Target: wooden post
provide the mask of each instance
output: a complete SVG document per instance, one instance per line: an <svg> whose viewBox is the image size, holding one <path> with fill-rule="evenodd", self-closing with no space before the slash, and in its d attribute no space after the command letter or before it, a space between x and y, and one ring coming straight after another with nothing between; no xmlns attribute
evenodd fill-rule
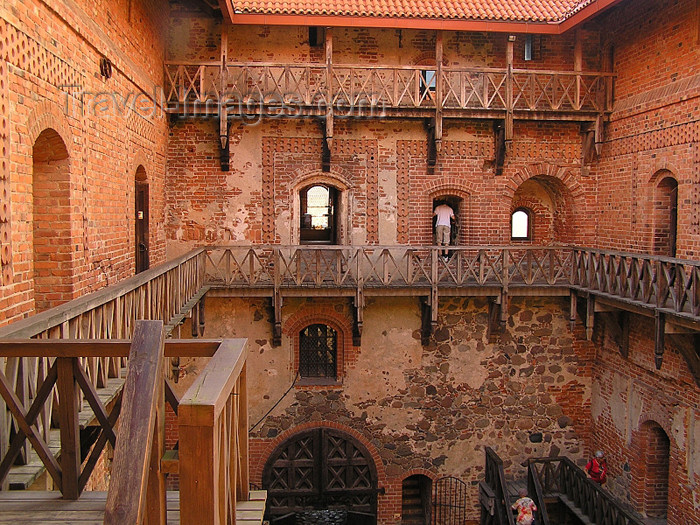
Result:
<svg viewBox="0 0 700 525"><path fill-rule="evenodd" d="M78 358L67 358L59 357L57 365L58 376L57 383L59 398L59 417L61 448L61 456L60 460L62 483L62 492L64 499L77 500L80 494L79 485L79 479L81 463L80 452L80 443L76 381L73 372L74 362Z"/></svg>
<svg viewBox="0 0 700 525"><path fill-rule="evenodd" d="M326 109L326 120L325 124L326 128L325 135L329 150L332 146L334 130L333 109L332 75L333 76L332 66L333 62L333 35L332 28L327 27L325 31L325 47L326 69L326 88L327 92Z"/></svg>
<svg viewBox="0 0 700 525"><path fill-rule="evenodd" d="M513 104L513 71L514 51L515 35L509 35L507 43L506 52L507 77L506 80L506 108L505 131L505 138L506 144L509 144L513 137Z"/></svg>
<svg viewBox="0 0 700 525"><path fill-rule="evenodd" d="M442 109L443 97L442 93L443 79L442 65L443 61L443 31L436 31L436 56L435 85L435 102L436 108L435 131L435 138L434 136L436 152L439 153L441 149L443 126ZM427 85L425 89L429 89Z"/></svg>
<svg viewBox="0 0 700 525"><path fill-rule="evenodd" d="M237 403L238 401L238 415L237 428L238 436L237 440L238 444L238 459L239 465L237 495L237 501L247 501L249 498L249 445L248 434L249 428L248 405L247 378L247 364L244 364L239 377Z"/></svg>
<svg viewBox="0 0 700 525"><path fill-rule="evenodd" d="M662 364L665 345L665 314L656 309L655 314L655 349L654 356L656 369L660 370Z"/></svg>
<svg viewBox="0 0 700 525"><path fill-rule="evenodd" d="M165 386L165 370L163 365L160 376L157 380L157 396L154 429L149 468L146 501L146 525L165 525L167 520L165 478L165 474L161 468L161 463L165 450L165 398L164 394Z"/></svg>
<svg viewBox="0 0 700 525"><path fill-rule="evenodd" d="M575 32L574 59L574 70L576 74L575 109L578 110L581 108L581 74L583 67L582 44L583 46L582 37L582 31L578 28Z"/></svg>

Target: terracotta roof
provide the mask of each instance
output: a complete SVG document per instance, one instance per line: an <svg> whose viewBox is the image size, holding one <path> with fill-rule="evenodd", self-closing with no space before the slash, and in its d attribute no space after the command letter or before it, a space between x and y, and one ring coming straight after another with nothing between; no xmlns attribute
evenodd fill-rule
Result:
<svg viewBox="0 0 700 525"><path fill-rule="evenodd" d="M277 15L334 16L383 17L396 18L464 20L483 20L525 22L560 22L594 1L591 0L416 0L233 0L235 13L246 14Z"/></svg>

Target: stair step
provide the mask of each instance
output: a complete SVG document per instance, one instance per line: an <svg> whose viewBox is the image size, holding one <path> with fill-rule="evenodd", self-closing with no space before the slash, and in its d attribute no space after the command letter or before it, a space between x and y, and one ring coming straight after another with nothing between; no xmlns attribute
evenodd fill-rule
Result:
<svg viewBox="0 0 700 525"><path fill-rule="evenodd" d="M559 494L559 500L566 505L571 512L585 525L595 525L595 523L590 520L575 504L572 500L563 494Z"/></svg>

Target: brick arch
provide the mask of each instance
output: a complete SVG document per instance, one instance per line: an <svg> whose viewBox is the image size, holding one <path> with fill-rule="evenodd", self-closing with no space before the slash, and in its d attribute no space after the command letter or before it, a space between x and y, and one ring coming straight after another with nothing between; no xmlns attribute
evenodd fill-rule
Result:
<svg viewBox="0 0 700 525"><path fill-rule="evenodd" d="M128 172L131 177L135 176L139 168L143 168L146 174L146 178L143 182L148 182L150 172L152 171L148 169L148 162L144 153L142 149L138 149L135 153L130 162L129 168L129 172Z"/></svg>
<svg viewBox="0 0 700 525"><path fill-rule="evenodd" d="M534 211L532 219L537 228L533 232L532 242L539 244L566 243L574 242L574 232L581 230L580 225L585 218L585 195L582 187L574 178L573 172L568 168L545 163L527 166L517 171L515 175L507 182L505 196L510 200L509 207L511 211L518 207L526 207ZM533 202L539 201L540 197L521 189L529 181L535 181L546 194L554 209L548 212L543 201L540 206L533 206Z"/></svg>
<svg viewBox="0 0 700 525"><path fill-rule="evenodd" d="M61 137L70 158L72 156L73 140L73 135L65 115L56 104L46 101L39 104L31 111L27 120L27 133L25 137L26 142L29 147L33 147L42 132L47 129L53 129Z"/></svg>
<svg viewBox="0 0 700 525"><path fill-rule="evenodd" d="M657 164L654 169L652 174L649 177L648 181L650 185L654 186L663 179L667 177L672 177L678 182L678 174L680 171L674 164L663 161Z"/></svg>
<svg viewBox="0 0 700 525"><path fill-rule="evenodd" d="M576 179L573 169L565 166L559 166L555 164L545 163L539 163L522 166L515 170L514 174L506 181L504 191L504 198L508 199L512 199L515 193L522 183L529 179L538 176L547 176L560 181L569 191L576 202L585 197L584 189Z"/></svg>
<svg viewBox="0 0 700 525"><path fill-rule="evenodd" d="M337 223L339 227L336 236L336 245L349 244L351 228L351 214L350 205L353 188L350 175L342 169L334 169L330 172L312 171L299 170L293 173L290 195L288 196L291 213L291 236L294 244L300 240L300 204L299 193L303 187L313 184L325 184L335 187L340 192L337 213L339 217Z"/></svg>
<svg viewBox="0 0 700 525"><path fill-rule="evenodd" d="M260 459L251 473L251 478L255 484L261 485L263 472L266 462L281 443L301 432L308 430L320 428L331 428L345 433L351 436L361 443L367 450L375 464L377 474L378 486L381 487L388 485L388 480L384 465L382 458L377 449L366 436L353 428L334 421L316 421L312 422L301 423L287 430L272 440L268 442L262 450L260 455Z"/></svg>
<svg viewBox="0 0 700 525"><path fill-rule="evenodd" d="M430 236L432 240L432 213L434 200L444 197L458 197L461 201L460 209L454 211L458 217L458 223L459 229L456 243L460 245L465 245L471 236L471 204L470 199L474 189L472 185L463 183L452 178L442 178L436 181L432 181L426 186L425 195L428 199L428 205L427 209L430 216L429 224L431 228Z"/></svg>
<svg viewBox="0 0 700 525"><path fill-rule="evenodd" d="M435 472L422 468L415 468L404 472L401 476L402 481L412 476L417 475L422 475L428 477L432 481L438 480L438 476Z"/></svg>
<svg viewBox="0 0 700 525"><path fill-rule="evenodd" d="M660 423L652 419L646 419L632 435L631 450L632 454L631 467L632 482L631 491L631 499L637 510L650 517L657 518L664 518L667 514L669 499L669 484L671 449L671 440L670 435Z"/></svg>
<svg viewBox="0 0 700 525"><path fill-rule="evenodd" d="M310 306L302 309L294 314L284 323L283 331L293 342L293 371L297 371L299 367L299 333L306 327L313 324L326 324L335 330L337 334L337 379L341 381L345 374L346 368L355 361L356 354L353 350L352 324L349 318L338 313L327 305Z"/></svg>
<svg viewBox="0 0 700 525"><path fill-rule="evenodd" d="M314 183L324 183L333 185L344 192L353 189L350 174L341 168L332 167L330 172L299 170L293 173L292 180L293 180L292 187L295 193L307 185Z"/></svg>
<svg viewBox="0 0 700 525"><path fill-rule="evenodd" d="M676 174L665 167L656 171L649 180L648 189L649 193L647 213L651 220L652 227L651 236L651 252L655 255L672 256L676 255L678 224L678 204L680 200L680 184Z"/></svg>

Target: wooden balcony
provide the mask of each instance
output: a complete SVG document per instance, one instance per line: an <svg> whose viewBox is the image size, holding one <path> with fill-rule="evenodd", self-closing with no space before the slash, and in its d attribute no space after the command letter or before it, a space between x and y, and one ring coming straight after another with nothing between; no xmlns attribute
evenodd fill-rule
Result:
<svg viewBox="0 0 700 525"><path fill-rule="evenodd" d="M504 118L509 114L519 119L590 121L612 109L613 75L608 73L498 68L447 68L428 69L424 66L371 66L352 64L302 64L194 62L170 62L165 63L165 80L164 92L168 112L183 116L218 115L220 106L225 108L229 116L255 116L288 117L307 115L326 116L330 111L337 117L434 117L436 112L446 118Z"/></svg>

